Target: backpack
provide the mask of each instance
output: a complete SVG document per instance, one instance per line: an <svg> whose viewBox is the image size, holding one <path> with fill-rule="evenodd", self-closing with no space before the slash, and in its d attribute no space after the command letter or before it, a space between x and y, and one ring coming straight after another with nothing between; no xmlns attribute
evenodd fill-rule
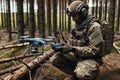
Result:
<svg viewBox="0 0 120 80"><path fill-rule="evenodd" d="M100 21L94 17L92 17L92 18L88 20L86 25L88 26L87 29L89 29L89 24L92 22L97 22L101 25L101 29L103 38L104 41L103 41L100 53L102 53L101 56L104 56L110 53L113 46L112 43L112 28L108 22L106 21L100 22L102 21Z"/></svg>
<svg viewBox="0 0 120 80"><path fill-rule="evenodd" d="M109 55L108 54L110 53L113 46L112 43L112 28L108 22L106 21L101 22L98 20L94 18L90 21L97 22L101 25L101 30L104 42L103 40L103 42L101 48L101 52L100 50L101 56Z"/></svg>
<svg viewBox="0 0 120 80"><path fill-rule="evenodd" d="M92 22L98 22L101 26L102 35L104 40L102 44L100 54L101 52L100 56L104 56L110 53L113 46L112 43L112 28L108 22L106 21L104 21L102 22L95 18L94 16L90 15L85 21L82 26L86 26L87 32L89 28L89 24ZM87 37L86 36L85 41L87 41Z"/></svg>
<svg viewBox="0 0 120 80"><path fill-rule="evenodd" d="M112 43L112 28L109 24L108 22L104 21L101 23L102 28L101 26L102 35L104 40L102 47L102 56L104 56L110 53L113 46Z"/></svg>

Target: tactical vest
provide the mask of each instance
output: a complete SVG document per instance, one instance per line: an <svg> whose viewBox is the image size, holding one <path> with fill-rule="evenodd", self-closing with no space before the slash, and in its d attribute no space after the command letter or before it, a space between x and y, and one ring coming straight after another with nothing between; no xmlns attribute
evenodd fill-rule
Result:
<svg viewBox="0 0 120 80"><path fill-rule="evenodd" d="M72 30L72 36L71 39L69 39L69 45L71 45L71 46L79 46L79 47L87 46L90 45L90 44L92 40L90 39L90 37L92 33L91 33L94 27L94 26L88 25L88 27L85 27L83 29L80 29L80 30L74 29ZM102 54L101 50L98 53L96 53L96 55L91 58L101 58L103 54ZM96 38L97 40L96 40L98 42L99 41L99 38L98 39ZM86 59L91 57L84 57ZM90 24L94 23L94 22L91 22ZM97 45L93 44L94 46L97 46ZM76 53L76 54L79 54L79 53ZM92 36L91 38L93 38ZM97 43L98 45L99 43ZM96 36L96 35L95 35ZM101 41L101 40L100 40ZM96 42L95 42L96 43ZM100 44L101 45L101 44Z"/></svg>
<svg viewBox="0 0 120 80"><path fill-rule="evenodd" d="M100 23L98 20L94 19L92 20L86 24L87 26L88 27L84 27L84 29L80 30L73 29L72 32L72 36L70 40L69 39L69 44L73 46L80 46L80 47L89 45L89 41L87 31L88 33L88 31L91 26L89 26L91 23L92 22L98 22L100 25L101 23L101 28L102 34L104 41L102 44L101 49L100 53L99 51L100 55L100 56L104 56L110 53L112 48L112 46L111 42L112 38L111 34L113 34L111 32L112 28L110 26L107 22L104 22Z"/></svg>
<svg viewBox="0 0 120 80"><path fill-rule="evenodd" d="M89 29L84 28L81 30L73 29L72 32L72 36L70 40L69 41L69 45L74 46L81 46L79 47L83 46L87 46L89 42L87 35L87 30Z"/></svg>
<svg viewBox="0 0 120 80"><path fill-rule="evenodd" d="M90 27L88 23L90 23L92 19L93 20L95 17L91 15L88 15L84 21L79 25L76 24L76 29L73 29L71 33L72 35L71 39L69 40L69 44L73 46L81 46L79 47L84 46L85 46L89 44L89 41L87 33L89 28Z"/></svg>

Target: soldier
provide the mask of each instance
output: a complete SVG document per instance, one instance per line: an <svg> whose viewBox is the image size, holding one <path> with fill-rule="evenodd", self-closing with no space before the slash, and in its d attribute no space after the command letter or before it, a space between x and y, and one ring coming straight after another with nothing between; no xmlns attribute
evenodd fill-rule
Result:
<svg viewBox="0 0 120 80"><path fill-rule="evenodd" d="M55 56L50 59L52 62L52 64L56 66L60 69L67 73L72 75L72 76L65 79L66 80L96 80L96 78L99 72L99 68L102 64L102 53L101 48L102 50L102 44L104 40L103 39L101 31L101 26L97 19L96 20L94 16L88 14L88 5L81 1L75 0L77 1L73 1L67 8L67 14L72 17L73 21L75 21L75 27L72 31L71 34L72 34L70 39L69 39L68 43L60 48L54 48L55 51L59 51Z"/></svg>

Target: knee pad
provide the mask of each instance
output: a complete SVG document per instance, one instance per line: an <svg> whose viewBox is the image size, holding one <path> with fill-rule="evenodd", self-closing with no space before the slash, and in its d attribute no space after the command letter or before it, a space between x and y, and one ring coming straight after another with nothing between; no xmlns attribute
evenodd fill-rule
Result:
<svg viewBox="0 0 120 80"><path fill-rule="evenodd" d="M99 65L96 61L91 59L92 60L85 60L78 62L76 69L73 71L75 72L77 77L82 80L94 80L94 77L95 79L99 72Z"/></svg>
<svg viewBox="0 0 120 80"><path fill-rule="evenodd" d="M97 71L91 71L87 73L89 74L81 74L76 72L76 77L81 80L96 80L96 79L99 74L99 70L95 70Z"/></svg>

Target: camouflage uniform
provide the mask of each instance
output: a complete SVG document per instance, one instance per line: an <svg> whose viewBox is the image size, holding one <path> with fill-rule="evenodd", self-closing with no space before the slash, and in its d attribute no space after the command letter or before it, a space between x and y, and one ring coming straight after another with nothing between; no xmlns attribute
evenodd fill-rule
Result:
<svg viewBox="0 0 120 80"><path fill-rule="evenodd" d="M84 36L82 35L82 37L79 35L81 39L77 40L74 36L70 42L70 44L73 44L71 45L76 47L76 51L75 54L77 58L78 56L78 61L76 69L74 70L77 76L77 77L82 78L86 78L90 79L89 78L91 79L95 77L97 73L95 72L98 72L98 69L102 62L101 54L100 49L101 51L101 45L102 45L101 43L103 40L101 31L100 24L96 22L91 22L89 26L89 28L87 32L88 33L84 33L84 29L79 31L76 31L76 35L79 34L87 34ZM88 39L88 41L86 40L84 43L84 38L86 35ZM88 42L90 43L85 43Z"/></svg>
<svg viewBox="0 0 120 80"><path fill-rule="evenodd" d="M87 17L80 25L76 24L75 29L72 30L72 34L71 37L68 42L69 42L68 45L73 47L75 48L75 52L69 52L68 54L60 53L59 53L54 56L54 60L53 58L51 59L53 64L54 65L56 66L67 73L74 74L75 72L76 77L80 80L95 80L96 77L99 71L99 67L102 63L101 48L101 47L103 40L101 30L101 25L97 22L96 22L94 17L89 15ZM89 22L90 21L89 25L85 25Z"/></svg>

